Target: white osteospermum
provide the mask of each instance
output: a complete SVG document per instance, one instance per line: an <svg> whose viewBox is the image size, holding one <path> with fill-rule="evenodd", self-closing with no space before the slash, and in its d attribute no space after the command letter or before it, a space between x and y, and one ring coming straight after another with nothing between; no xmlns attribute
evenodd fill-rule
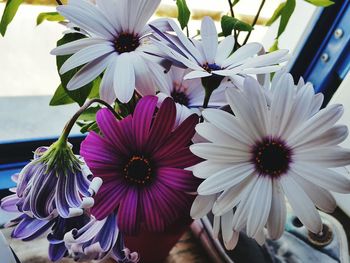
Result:
<svg viewBox="0 0 350 263"><path fill-rule="evenodd" d="M291 74L283 74L273 81L269 105L263 89L255 79L248 77L245 81L243 89L227 89L226 93L228 102L235 115L217 109L207 109L202 113L207 122L199 124L196 128L197 132L210 142L193 144L190 148L193 153L206 160L192 168L195 176L205 179L198 189L198 196L193 204L191 213L194 218L203 216L211 210L216 217L223 217L230 211L229 225L221 226L223 233L233 230L237 232L245 228L248 236L254 238L260 243L264 243L264 226L268 229L269 236L274 239L279 238L283 233L286 217L285 195L295 214L312 233L319 233L322 229L322 223L315 206L326 212L332 212L337 205L329 191L344 193L350 193L350 180L346 176L335 171L335 167L340 167L350 164L350 151L337 145L345 140L349 131L345 125L335 125L343 113L343 106L333 105L321 110L323 95L315 94L311 84L295 86Z"/></svg>
<svg viewBox="0 0 350 263"><path fill-rule="evenodd" d="M214 75L225 76L233 76L239 74L260 74L278 71L280 68L279 63L287 60L287 50L281 50L259 56L255 56L264 49L260 43L248 43L232 53L236 41L232 35L227 37L219 43L217 31L213 20L209 17L205 17L202 22L201 29L201 41L187 38L174 21L169 19L167 27L171 28L176 34L176 36L162 32L156 25L149 24L155 32L154 34L158 39L153 41L163 53L157 55L162 56L171 61L176 65L192 69L192 71L185 76L185 79L202 78Z"/></svg>
<svg viewBox="0 0 350 263"><path fill-rule="evenodd" d="M68 5L57 6L57 11L75 25L88 34L85 38L65 44L52 50L51 54L58 55L67 55L74 54L64 63L60 69L61 74L85 64L73 77L66 87L70 90L75 90L85 85L93 80L104 71L104 75L100 87L100 94L101 98L111 103L117 98L122 102L128 102L132 97L135 87L143 95L155 94L154 83L149 69L151 61L146 58L150 56L146 54L156 47L150 43L148 37L151 32L150 26L145 25L151 16L152 16L159 4L161 0L97 0L95 5L88 1L84 0L69 0ZM157 20L155 23L161 30L165 24L161 20Z"/></svg>
<svg viewBox="0 0 350 263"><path fill-rule="evenodd" d="M157 83L160 91L157 95L161 103L166 97L171 97L176 102L177 112L177 124L180 123L192 114L195 113L200 114L199 109L203 104L205 93L204 87L199 79L184 80L184 76L192 70L188 69L184 69L172 66L169 71L160 70L155 67L152 68L156 77ZM208 107L215 108L226 105L225 88L234 85L230 82L225 82L215 90L211 96Z"/></svg>

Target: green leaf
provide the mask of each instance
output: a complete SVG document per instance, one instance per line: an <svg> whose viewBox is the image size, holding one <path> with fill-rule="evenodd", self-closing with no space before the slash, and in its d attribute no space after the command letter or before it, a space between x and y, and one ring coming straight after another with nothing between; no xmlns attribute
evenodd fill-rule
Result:
<svg viewBox="0 0 350 263"><path fill-rule="evenodd" d="M64 21L65 19L65 18L57 12L43 12L45 13L40 13L37 18L37 25L40 25L43 21L47 20L48 21L59 21L57 22Z"/></svg>
<svg viewBox="0 0 350 263"><path fill-rule="evenodd" d="M282 11L283 11L286 4L286 2L282 2L284 3L280 3L280 4L275 10L271 18L266 22L266 26L271 26L281 15Z"/></svg>
<svg viewBox="0 0 350 263"><path fill-rule="evenodd" d="M88 97L90 99L96 98L100 98L99 94L99 90L100 84L102 80L101 77L99 77L93 81L93 86L90 93Z"/></svg>
<svg viewBox="0 0 350 263"><path fill-rule="evenodd" d="M186 0L177 0L176 3L178 10L178 20L180 24L182 29L184 29L188 24L190 17L191 13L187 5Z"/></svg>
<svg viewBox="0 0 350 263"><path fill-rule="evenodd" d="M99 128L96 122L94 121L92 122L87 123L81 122L77 122L77 124L81 127L80 131L81 133L85 133L90 131L94 131L98 133L99 133Z"/></svg>
<svg viewBox="0 0 350 263"><path fill-rule="evenodd" d="M93 82L90 83L76 90L70 91L66 88L68 83L75 74L79 71L81 67L79 67L69 71L62 75L60 74L61 83L67 94L67 95L81 106L83 105L90 94L91 91L93 86ZM76 33L65 34L57 43L57 46L60 46L66 43L67 43L83 38L84 36L80 34ZM56 58L56 62L58 70L60 69L63 64L70 56L71 55L66 55L64 56L57 56Z"/></svg>
<svg viewBox="0 0 350 263"><path fill-rule="evenodd" d="M240 0L234 0L232 3L232 7L233 7L237 4L238 4Z"/></svg>
<svg viewBox="0 0 350 263"><path fill-rule="evenodd" d="M87 109L80 115L78 119L80 120L87 121L96 121L96 115L97 111L101 109L100 105L95 107L91 107Z"/></svg>
<svg viewBox="0 0 350 263"><path fill-rule="evenodd" d="M16 14L18 8L23 1L24 0L8 0L5 7L1 20L0 25L0 32L3 37L6 33L7 27L11 22Z"/></svg>
<svg viewBox="0 0 350 263"><path fill-rule="evenodd" d="M317 6L327 7L334 4L334 2L329 0L305 0L305 1L314 5Z"/></svg>
<svg viewBox="0 0 350 263"><path fill-rule="evenodd" d="M246 31L250 31L254 28L251 25L239 20L236 18L229 16L226 15L222 17L221 21L221 25L223 33L224 36L228 36L232 34L232 30Z"/></svg>
<svg viewBox="0 0 350 263"><path fill-rule="evenodd" d="M287 0L285 6L282 11L281 14L281 19L278 30L277 38L284 32L289 21L291 16L293 13L295 9L296 4L296 0Z"/></svg>
<svg viewBox="0 0 350 263"><path fill-rule="evenodd" d="M279 44L278 40L277 38L274 42L274 44L269 48L269 52L273 52L279 50L278 44Z"/></svg>
<svg viewBox="0 0 350 263"><path fill-rule="evenodd" d="M64 86L60 85L59 86L56 90L49 104L50 106L54 106L63 105L74 103L74 99L73 101L68 95L66 91L63 87Z"/></svg>

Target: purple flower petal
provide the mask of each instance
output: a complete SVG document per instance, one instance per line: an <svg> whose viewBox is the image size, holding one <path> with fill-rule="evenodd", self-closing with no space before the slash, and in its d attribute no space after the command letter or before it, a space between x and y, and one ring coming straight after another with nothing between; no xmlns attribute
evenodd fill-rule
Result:
<svg viewBox="0 0 350 263"><path fill-rule="evenodd" d="M162 156L161 158L156 160L158 166L161 167L185 168L187 168L192 166L204 160L196 156L190 151L188 147L186 147L178 151L173 154L170 153L170 154Z"/></svg>
<svg viewBox="0 0 350 263"><path fill-rule="evenodd" d="M193 172L185 170L176 168L163 167L158 169L158 179L165 185L169 185L167 186L172 187L177 190L187 192L194 192L196 191L198 186L201 182L201 180L193 176Z"/></svg>
<svg viewBox="0 0 350 263"><path fill-rule="evenodd" d="M133 115L133 130L135 138L135 143L137 147L137 150L142 150L142 148L147 141L149 137L150 130L153 117L156 107L158 99L156 96L147 96L138 102Z"/></svg>
<svg viewBox="0 0 350 263"><path fill-rule="evenodd" d="M7 196L2 199L1 201L0 208L8 212L18 212L18 209L16 205L20 200L16 194L12 194L14 195Z"/></svg>
<svg viewBox="0 0 350 263"><path fill-rule="evenodd" d="M166 98L163 102L156 116L150 132L149 138L147 144L146 151L149 152L153 149L157 148L164 143L164 141L169 135L173 129L176 118L176 109L174 101L170 98Z"/></svg>
<svg viewBox="0 0 350 263"><path fill-rule="evenodd" d="M63 258L66 254L68 252L66 247L64 243L59 243L61 244L50 244L49 247L49 252L48 252L50 260L54 262L59 260Z"/></svg>
<svg viewBox="0 0 350 263"><path fill-rule="evenodd" d="M159 208L157 205L157 200L153 198L152 192L151 192L147 189L143 190L141 196L143 216L148 230L154 232L161 232L165 230L165 223L163 219L159 214L160 213Z"/></svg>
<svg viewBox="0 0 350 263"><path fill-rule="evenodd" d="M30 217L26 215L23 215L23 218L12 232L11 237L28 241L34 239L39 236L45 232L50 228L53 223L52 221L46 220L40 220Z"/></svg>
<svg viewBox="0 0 350 263"><path fill-rule="evenodd" d="M138 190L135 188L130 188L126 194L126 195L123 201L122 201L118 210L118 222L120 230L126 234L132 235L136 233L138 233L140 225L138 213Z"/></svg>

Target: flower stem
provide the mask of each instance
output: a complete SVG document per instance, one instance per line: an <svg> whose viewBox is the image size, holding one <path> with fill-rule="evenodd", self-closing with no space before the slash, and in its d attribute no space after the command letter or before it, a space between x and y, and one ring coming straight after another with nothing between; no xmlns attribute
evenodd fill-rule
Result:
<svg viewBox="0 0 350 263"><path fill-rule="evenodd" d="M253 21L252 26L253 27L255 26L257 22L260 15L262 9L266 1L267 0L262 0L261 4L260 5L257 13ZM242 45L242 46L246 44L250 37L252 31L253 30L249 31Z"/></svg>
<svg viewBox="0 0 350 263"><path fill-rule="evenodd" d="M56 3L59 5L63 5L62 1L60 0L56 0Z"/></svg>
<svg viewBox="0 0 350 263"><path fill-rule="evenodd" d="M213 90L211 89L205 89L205 96L203 104L203 108L207 108L209 103L210 98L213 92Z"/></svg>
<svg viewBox="0 0 350 263"><path fill-rule="evenodd" d="M231 1L232 0L228 0L228 2L230 9L231 16L234 17L233 5Z"/></svg>
<svg viewBox="0 0 350 263"><path fill-rule="evenodd" d="M106 102L100 99L95 98L85 103L73 116L66 124L60 137L58 140L59 142L66 143L67 140L70 132L74 125L77 120L82 113L94 103L98 103L102 104L108 108L116 117L118 117L117 113L115 111L112 106L111 106Z"/></svg>

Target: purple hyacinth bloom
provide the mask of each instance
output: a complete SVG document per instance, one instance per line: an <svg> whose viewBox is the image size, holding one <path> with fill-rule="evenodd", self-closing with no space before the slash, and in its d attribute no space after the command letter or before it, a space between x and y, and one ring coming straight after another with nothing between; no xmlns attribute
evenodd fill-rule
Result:
<svg viewBox="0 0 350 263"><path fill-rule="evenodd" d="M60 140L49 147L39 147L34 154L34 160L24 167L19 174L16 193L20 199L17 204L19 210L39 219L49 219L55 217L57 214L63 218L67 218L83 214L83 209L93 206L94 202L92 196L95 194L102 183L101 179L96 177L92 180L91 172L85 163L82 157L74 155L68 144L64 140L63 144Z"/></svg>
<svg viewBox="0 0 350 263"><path fill-rule="evenodd" d="M133 114L118 122L114 115L107 109L101 109L97 114L97 122L102 134L91 132L83 142L81 146L81 153L95 176L101 177L104 183L95 198L95 204L91 211L94 216L99 220L103 219L118 209L118 224L121 231L127 234L137 234L142 224L149 231L161 231L176 220L188 216L191 203L193 197L189 192L195 192L200 180L194 177L191 171L184 169L199 163L201 159L192 154L188 147L195 132L195 127L199 120L198 115L194 114L190 116L174 129L176 114L176 107L174 101L170 98L166 98L157 111L157 96L146 96L139 101Z"/></svg>
<svg viewBox="0 0 350 263"><path fill-rule="evenodd" d="M124 245L124 241L122 235L119 231L117 224L117 216L113 213L101 221L93 219L83 227L80 229L74 229L65 235L64 239L66 245L73 254L74 259L78 261L91 259L100 260L108 257L112 257L118 262L138 262L139 260L138 254L134 252L132 254Z"/></svg>

